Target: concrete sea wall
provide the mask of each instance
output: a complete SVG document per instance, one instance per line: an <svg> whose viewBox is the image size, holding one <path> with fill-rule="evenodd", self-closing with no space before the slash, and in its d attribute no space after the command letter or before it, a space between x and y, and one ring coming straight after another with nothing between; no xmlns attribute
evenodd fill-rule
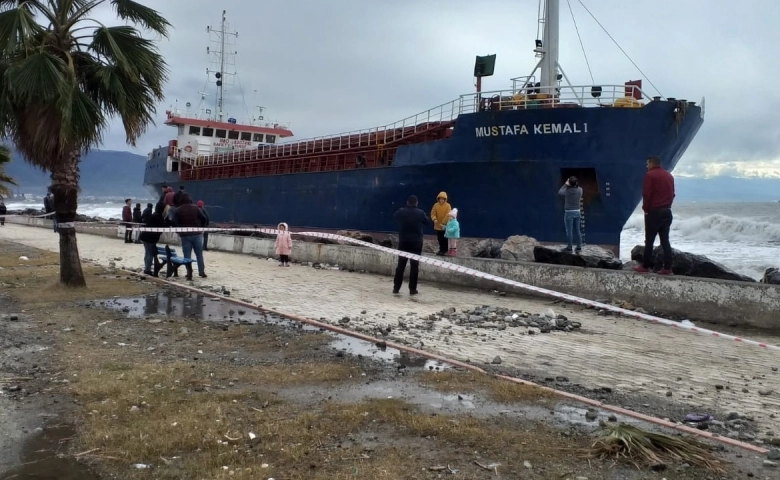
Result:
<svg viewBox="0 0 780 480"><path fill-rule="evenodd" d="M466 267L527 284L594 300L609 299L627 302L637 307L667 315L687 318L695 321L734 326L744 326L780 332L780 287L765 284L684 277L666 277L655 275L642 275L628 272L465 257L448 260ZM293 261L325 263L387 276L394 275L396 259L393 255L369 248L344 245L330 245L295 240L292 257ZM209 249L267 257L274 257L274 241L270 239L216 234L209 234ZM529 292L486 280L459 274L429 265L420 264L420 281L524 293ZM116 226L78 225L77 232L122 238L124 229ZM51 228L51 220L14 218L12 223ZM163 234L163 243L179 244L176 234Z"/></svg>

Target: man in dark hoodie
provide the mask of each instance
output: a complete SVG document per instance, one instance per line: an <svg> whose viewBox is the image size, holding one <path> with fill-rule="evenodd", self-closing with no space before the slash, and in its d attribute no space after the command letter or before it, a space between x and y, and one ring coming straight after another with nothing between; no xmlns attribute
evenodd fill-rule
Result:
<svg viewBox="0 0 780 480"><path fill-rule="evenodd" d="M175 207L179 207L181 205L181 201L182 195L187 192L185 192L185 188L183 185L179 187L179 191L174 194L173 198L173 202Z"/></svg>
<svg viewBox="0 0 780 480"><path fill-rule="evenodd" d="M4 226L5 221L5 217L4 216L7 212L7 208L3 201L1 199L0 201L0 226Z"/></svg>
<svg viewBox="0 0 780 480"><path fill-rule="evenodd" d="M157 254L157 244L162 234L158 232L149 232L145 231L140 233L139 240L143 243L145 252L144 259L144 274L149 275L154 275L152 265ZM159 228L169 227L169 223L162 216L165 207L165 203L158 203L155 208L155 211L148 216L144 223L146 227Z"/></svg>
<svg viewBox="0 0 780 480"><path fill-rule="evenodd" d="M202 229L207 219L200 208L192 204L192 199L188 193L183 193L181 197L181 205L174 210L173 219L174 226L178 227ZM202 231L184 232L179 232L184 257L190 260L193 249L195 252L199 276L203 278L207 278L205 271L203 256L203 236ZM191 276L187 274L186 280L192 280Z"/></svg>
<svg viewBox="0 0 780 480"><path fill-rule="evenodd" d="M432 223L431 219L418 206L418 198L412 194L407 200L407 205L401 208L394 214L394 218L399 225L399 243L398 250L418 255L422 255L423 241L423 227ZM398 294L402 285L407 262L410 262L410 272L409 283L410 295L418 295L417 286L419 261L399 256L394 279L393 293Z"/></svg>
<svg viewBox="0 0 780 480"><path fill-rule="evenodd" d="M147 203L146 207L142 213L141 218L141 223L146 223L150 218L153 213L153 211L154 207L152 203ZM159 203L163 205L163 210L164 208L164 203L160 202Z"/></svg>
<svg viewBox="0 0 780 480"><path fill-rule="evenodd" d="M132 212L132 220L134 224L139 224L138 227L142 222L142 216L141 205L140 203L136 203L135 207ZM133 239L135 244L140 244L139 236L141 232L134 228L133 231Z"/></svg>
<svg viewBox="0 0 780 480"><path fill-rule="evenodd" d="M125 204L122 211L122 221L124 222L125 230L125 235L124 239L125 243L133 243L132 236L133 235L132 224L133 218L131 204L131 199L125 199Z"/></svg>

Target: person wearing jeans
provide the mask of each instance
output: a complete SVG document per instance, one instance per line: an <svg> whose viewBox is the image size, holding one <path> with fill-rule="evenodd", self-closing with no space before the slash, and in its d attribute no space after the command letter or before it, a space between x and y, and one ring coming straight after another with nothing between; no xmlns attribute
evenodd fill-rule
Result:
<svg viewBox="0 0 780 480"><path fill-rule="evenodd" d="M642 208L645 214L645 245L642 265L635 266L633 270L639 273L649 273L654 267L653 254L653 248L656 236L660 236L660 241L663 252L663 264L657 273L663 275L672 275L672 250L669 239L669 235L673 219L671 207L675 196L674 178L670 173L662 168L660 158L656 156L650 156L646 162L647 171L643 184L643 203Z"/></svg>
<svg viewBox="0 0 780 480"><path fill-rule="evenodd" d="M194 231L179 232L184 258L190 259L194 249L197 263L199 276L203 278L207 278L203 256L203 228L206 221L206 218L202 210L192 203L192 199L188 193L182 192L180 199L180 205L175 209L173 214L174 218L173 224L177 227L192 228ZM193 280L189 273L186 278L188 280Z"/></svg>
<svg viewBox="0 0 780 480"><path fill-rule="evenodd" d="M580 206L583 190L579 185L576 177L571 176L559 190L558 194L564 197L564 221L567 240L567 245L564 251L572 253L573 244L576 244L576 248L575 253L580 253L582 249L581 218Z"/></svg>
<svg viewBox="0 0 780 480"><path fill-rule="evenodd" d="M193 251L194 250L196 258L199 277L206 278L203 254L203 233L198 233L200 234L188 235L179 234L180 236L184 258L190 259ZM187 280L193 280L188 275Z"/></svg>
<svg viewBox="0 0 780 480"><path fill-rule="evenodd" d="M155 257L157 256L157 244L162 234L159 232L153 232L145 231L140 233L139 238L144 247L144 274L149 275L154 275L153 265ZM169 226L163 216L163 212L165 207L165 203L158 203L155 208L154 212L146 218L145 226L153 228L163 228Z"/></svg>

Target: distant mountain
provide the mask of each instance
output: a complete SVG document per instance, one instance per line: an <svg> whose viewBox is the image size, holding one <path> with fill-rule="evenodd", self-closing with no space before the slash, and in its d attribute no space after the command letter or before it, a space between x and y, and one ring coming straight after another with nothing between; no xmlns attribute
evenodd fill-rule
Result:
<svg viewBox="0 0 780 480"><path fill-rule="evenodd" d="M677 176L675 180L676 186L676 201L688 202L692 201L705 202L775 202L780 200L780 179L772 178L763 178L721 177L703 178L683 177Z"/></svg>
<svg viewBox="0 0 780 480"><path fill-rule="evenodd" d="M146 157L128 152L101 150L94 150L81 158L80 167L81 178L80 183L82 196L107 197L128 197L136 199L146 199L151 195L143 186L143 181ZM14 192L37 195L44 195L51 181L48 173L43 172L27 163L18 152L14 152L13 159L6 167L6 172L15 179L20 186L12 188Z"/></svg>

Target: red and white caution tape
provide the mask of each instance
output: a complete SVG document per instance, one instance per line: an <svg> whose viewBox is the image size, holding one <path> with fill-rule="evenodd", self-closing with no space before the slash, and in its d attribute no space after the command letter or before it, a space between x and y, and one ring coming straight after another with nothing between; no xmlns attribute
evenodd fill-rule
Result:
<svg viewBox="0 0 780 480"><path fill-rule="evenodd" d="M712 336L762 348L780 352L780 346L775 345L726 334L651 315L630 310L527 284L483 272L439 259L413 254L351 238L330 233L312 232L290 232L294 235L321 238L349 243L375 249L392 255L404 257L437 267L474 277L488 280L551 297L624 315L653 323L669 326L683 330ZM272 234L279 234L279 230L264 228L158 228L142 227L137 230L144 231L166 233L188 233L201 232L205 233L226 231L249 232Z"/></svg>
<svg viewBox="0 0 780 480"><path fill-rule="evenodd" d="M449 270L473 277L484 279L562 300L612 312L654 323L678 328L682 330L706 335L780 352L780 346L739 337L651 315L630 310L535 286L490 274L436 258L422 256L347 237L329 233L315 232L289 232L293 235L320 238L349 243L375 249L392 255L405 257L422 263ZM150 227L131 227L142 232L167 233L201 233L232 232L249 232L276 235L281 231L268 228L205 228L171 227L156 228ZM92 222L79 222L81 228L105 228L106 224L96 225ZM126 223L118 223L113 226L122 226Z"/></svg>

